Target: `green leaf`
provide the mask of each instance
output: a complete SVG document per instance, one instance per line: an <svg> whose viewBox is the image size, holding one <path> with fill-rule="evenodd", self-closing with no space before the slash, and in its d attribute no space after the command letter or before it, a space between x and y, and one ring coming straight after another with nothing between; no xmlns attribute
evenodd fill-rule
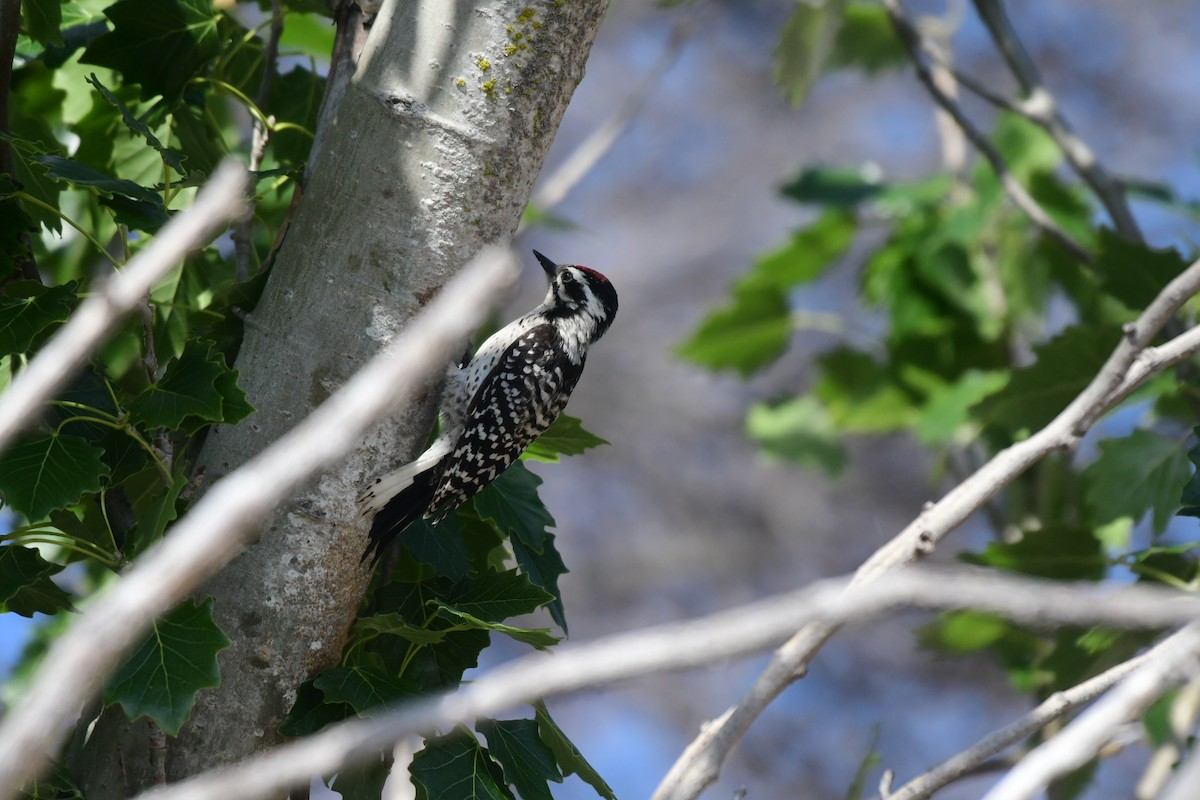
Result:
<svg viewBox="0 0 1200 800"><path fill-rule="evenodd" d="M418 562L430 565L437 574L455 580L461 579L467 575L470 567L469 556L464 542L459 518L452 514L435 527L424 519L419 519L399 534L398 541Z"/></svg>
<svg viewBox="0 0 1200 800"><path fill-rule="evenodd" d="M814 469L819 469L834 477L840 475L846 464L846 455L837 432L820 402L810 395L788 399L774 404L758 403L751 406L746 419L747 435L759 444L768 455Z"/></svg>
<svg viewBox="0 0 1200 800"><path fill-rule="evenodd" d="M62 0L22 0L20 14L24 32L33 40L44 45L56 45L60 46L64 44L61 31L62 23Z"/></svg>
<svg viewBox="0 0 1200 800"><path fill-rule="evenodd" d="M802 0L797 2L792 14L784 24L778 44L773 53L773 78L793 106L799 106L821 73L834 44L842 19L843 0Z"/></svg>
<svg viewBox="0 0 1200 800"><path fill-rule="evenodd" d="M915 422L918 412L905 392L889 375L886 368L864 353L845 347L841 347L827 353L819 358L822 376L814 390L815 396L823 403L830 421L843 432L865 433L884 433L908 428Z"/></svg>
<svg viewBox="0 0 1200 800"><path fill-rule="evenodd" d="M787 297L774 286L735 288L732 302L708 314L690 338L679 345L675 351L678 356L714 371L732 369L746 377L772 363L783 351L791 336L792 326Z"/></svg>
<svg viewBox="0 0 1200 800"><path fill-rule="evenodd" d="M100 197L99 204L111 209L116 222L132 229L140 230L153 234L169 221L170 216L159 199L152 202L132 199L119 194L106 197Z"/></svg>
<svg viewBox="0 0 1200 800"><path fill-rule="evenodd" d="M421 645L436 644L444 640L448 632L444 630L433 630L415 625L407 621L398 613L386 613L360 618L354 622L352 638L366 641L381 635L394 635L414 644Z"/></svg>
<svg viewBox="0 0 1200 800"><path fill-rule="evenodd" d="M461 627L498 632L540 650L545 650L558 643L560 639L551 635L548 629L527 629L496 622L489 622L442 602L438 602L437 606L442 616L454 623L456 627Z"/></svg>
<svg viewBox="0 0 1200 800"><path fill-rule="evenodd" d="M1187 452L1187 456L1195 468L1190 478L1183 488L1180 501L1182 506L1178 512L1178 516L1200 517L1200 443ZM1200 436L1200 426L1193 430L1194 435Z"/></svg>
<svg viewBox="0 0 1200 800"><path fill-rule="evenodd" d="M214 385L221 398L221 416L220 421L225 424L234 424L247 417L255 411L254 407L248 402L246 394L237 383L239 375L237 370L227 368L217 376ZM217 363L224 365L223 359Z"/></svg>
<svg viewBox="0 0 1200 800"><path fill-rule="evenodd" d="M84 494L101 490L101 478L109 473L102 461L103 451L82 438L54 433L22 441L0 454L0 492L7 505L31 521L43 520L50 510L75 502Z"/></svg>
<svg viewBox="0 0 1200 800"><path fill-rule="evenodd" d="M546 509L536 491L543 481L521 463L516 462L474 498L475 508L481 519L492 521L502 533L522 540L536 551L541 551L548 535L546 528L554 526L554 519Z"/></svg>
<svg viewBox="0 0 1200 800"><path fill-rule="evenodd" d="M166 527L177 518L177 499L188 483L188 471L182 463L177 466L170 485L163 485L163 474L156 465L149 466L138 475L133 477L126 484L127 494L134 495L134 487L130 485L140 479L148 484L146 494L131 498L138 521L129 535L123 548L128 558L133 558L161 539Z"/></svg>
<svg viewBox="0 0 1200 800"><path fill-rule="evenodd" d="M1162 533L1180 505L1180 488L1186 484L1190 476L1187 457L1178 441L1141 428L1122 438L1099 441L1100 456L1082 472L1086 482L1085 499L1097 522L1104 523L1126 516L1138 522L1147 511L1151 511L1155 533Z"/></svg>
<svg viewBox="0 0 1200 800"><path fill-rule="evenodd" d="M121 71L127 83L140 83L142 100L161 95L170 102L180 95L186 85L219 51L219 39L212 4L207 0L121 0L104 10L115 30L90 43L80 61Z"/></svg>
<svg viewBox="0 0 1200 800"><path fill-rule="evenodd" d="M152 630L143 642L113 674L105 686L103 697L106 705L120 703L131 722L145 715L174 737L190 715L198 690L220 686L217 654L231 643L212 619L212 598L207 598L201 606L189 599L154 623Z"/></svg>
<svg viewBox="0 0 1200 800"><path fill-rule="evenodd" d="M1011 173L1022 182L1027 182L1036 172L1052 172L1062 160L1061 150L1050 135L1034 123L1022 116L1012 112L1002 112L998 116L991 140L1007 164ZM996 183L994 172L986 165L980 165L979 174L986 176L989 183Z"/></svg>
<svg viewBox="0 0 1200 800"><path fill-rule="evenodd" d="M1104 576L1107 562L1097 539L1088 527L1060 525L1023 533L1019 540L1009 543L992 542L979 554L963 554L962 558L969 563L995 567L1028 575L1059 580L1098 580Z"/></svg>
<svg viewBox="0 0 1200 800"><path fill-rule="evenodd" d="M326 78L307 69L296 67L288 72L278 75L273 83L269 100L265 112L274 115L278 121L298 125L300 129L284 128L273 133L269 147L281 165L302 165L308 157L313 140L311 134L316 131L320 105L325 94ZM289 14L285 28L290 27L293 16ZM329 58L326 53L321 59Z"/></svg>
<svg viewBox="0 0 1200 800"><path fill-rule="evenodd" d="M1105 290L1132 310L1140 310L1149 304L1167 284L1185 269L1189 263L1174 249L1159 250L1125 240L1111 229L1101 228L1099 232L1099 248L1093 268L1100 277Z"/></svg>
<svg viewBox="0 0 1200 800"><path fill-rule="evenodd" d="M247 407L245 396L236 386L236 373L227 367L222 356L215 352L212 342L189 339L180 358L169 365L160 381L152 384L127 404L132 419L147 427L160 427L193 433L207 423L229 421L228 413L234 419L242 418ZM227 403L227 396L233 399Z"/></svg>
<svg viewBox="0 0 1200 800"><path fill-rule="evenodd" d="M957 439L964 444L970 441L978 434L977 426L969 425L973 420L970 410L986 397L1000 390L1009 381L1009 373L1005 371L985 371L969 370L956 381L934 391L921 409L914 433L926 447L949 444Z"/></svg>
<svg viewBox="0 0 1200 800"><path fill-rule="evenodd" d="M299 51L317 58L328 58L333 49L335 38L335 31L330 19L326 16L313 13L296 13L289 11L280 41L280 47L290 51Z"/></svg>
<svg viewBox="0 0 1200 800"><path fill-rule="evenodd" d="M1051 340L1034 348L1037 360L1032 365L1016 370L1004 388L986 398L973 408L973 413L983 420L1000 425L1015 433L1024 429L1035 431L1043 427L1062 411L1091 381L1111 354L1122 334L1117 326L1078 325L1067 329Z"/></svg>
<svg viewBox="0 0 1200 800"><path fill-rule="evenodd" d="M391 773L390 767L391 758L385 765L382 754L352 767L344 767L339 770L331 786L341 796L342 800L378 800L386 796L383 788Z"/></svg>
<svg viewBox="0 0 1200 800"><path fill-rule="evenodd" d="M134 134L143 138L149 146L158 152L164 163L171 167L180 175L186 176L188 174L183 165L184 155L162 144L148 126L134 115L124 103L111 91L101 83L94 72L86 80L110 105L118 111L123 122Z"/></svg>
<svg viewBox="0 0 1200 800"><path fill-rule="evenodd" d="M553 599L547 606L552 618L566 634L568 630L565 618L565 609L557 579L568 571L560 555L554 545L554 537L548 533L542 552L535 551L519 539L512 539L511 544L514 556L520 568L533 584L544 589L552 595Z"/></svg>
<svg viewBox="0 0 1200 800"><path fill-rule="evenodd" d="M564 777L576 774L594 789L600 797L606 800L616 800L616 796L610 787L582 755L578 749L551 717L544 701L539 700L533 704L539 736L554 754L555 760Z"/></svg>
<svg viewBox="0 0 1200 800"><path fill-rule="evenodd" d="M430 800L513 800L513 796L504 783L500 767L492 759L489 754L469 732L458 730L448 735L426 739L424 748L415 754L409 768L413 781Z"/></svg>
<svg viewBox="0 0 1200 800"><path fill-rule="evenodd" d="M315 681L306 681L297 688L296 700L278 728L278 732L284 736L297 737L309 735L329 724L347 719L354 713L353 709L346 703L326 703L322 692L314 686Z"/></svg>
<svg viewBox="0 0 1200 800"><path fill-rule="evenodd" d="M857 226L852 216L841 211L829 211L810 226L794 233L789 241L780 248L759 258L751 271L734 286L733 302L709 314L691 337L677 348L677 355L714 370L735 369L747 376L772 362L782 351L790 338L792 326L787 293L794 286L808 282L823 274L846 250L853 241Z"/></svg>
<svg viewBox="0 0 1200 800"><path fill-rule="evenodd" d="M1002 618L987 613L972 611L956 611L943 614L936 623L923 627L920 631L919 638L923 647L958 654L977 652L993 645L1005 638L1011 629L1009 623Z"/></svg>
<svg viewBox="0 0 1200 800"><path fill-rule="evenodd" d="M877 196L885 187L879 167L872 165L864 165L856 169L842 169L822 167L805 167L798 176L780 190L783 195L800 203L815 204L833 208L854 209L863 202Z"/></svg>
<svg viewBox="0 0 1200 800"><path fill-rule="evenodd" d="M157 193L130 180L117 178L72 159L55 155L39 155L34 160L46 169L48 175L55 180L67 183L73 186L95 189L103 193L124 195L150 205L156 205L161 208L162 203Z"/></svg>
<svg viewBox="0 0 1200 800"><path fill-rule="evenodd" d="M869 777L882 760L882 756L878 750L878 743L880 727L880 722L875 722L872 726L871 739L866 750L863 755L850 785L847 789L845 796L846 800L860 800L867 795L867 782Z"/></svg>
<svg viewBox="0 0 1200 800"><path fill-rule="evenodd" d="M74 305L74 283L53 287L46 287L35 281L20 280L9 283L4 289L4 295L0 297L0 354L27 353L48 336L49 329L66 320Z"/></svg>
<svg viewBox="0 0 1200 800"><path fill-rule="evenodd" d="M424 691L445 690L458 686L465 671L478 666L478 656L490 643L489 632L482 630L458 630L448 632L443 640L435 645L424 647L412 661L405 675L412 677L420 683ZM450 627L450 623L438 618L433 627Z"/></svg>
<svg viewBox="0 0 1200 800"><path fill-rule="evenodd" d="M455 610L487 622L499 622L511 617L531 613L554 598L551 594L531 582L528 577L514 570L500 573L490 571L456 585L448 600Z"/></svg>
<svg viewBox="0 0 1200 800"><path fill-rule="evenodd" d="M72 609L71 597L51 580L51 576L61 571L62 567L44 560L36 549L18 545L1 545L0 550L0 608L30 618L34 613L53 614L62 609Z"/></svg>
<svg viewBox="0 0 1200 800"><path fill-rule="evenodd" d="M834 67L856 67L871 75L887 69L908 64L906 49L896 36L887 12L882 5L866 2L850 2L845 5L843 19L829 57L829 66Z"/></svg>
<svg viewBox="0 0 1200 800"><path fill-rule="evenodd" d="M829 211L808 227L795 232L785 245L758 258L753 269L738 283L737 289L752 289L762 286L775 287L782 291L811 281L823 274L853 243L857 225L852 215L841 211Z"/></svg>
<svg viewBox="0 0 1200 800"><path fill-rule="evenodd" d="M498 720L485 719L477 722L476 728L486 739L489 751L502 768L505 780L515 787L523 800L554 800L548 786L548 781L562 783L562 777L555 761L554 754L539 736L537 721L528 719Z"/></svg>
<svg viewBox="0 0 1200 800"><path fill-rule="evenodd" d="M186 168L207 175L213 171L224 154L224 143L219 125L200 108L195 107L185 102L174 111L171 117L172 131L179 140L181 149L186 155Z"/></svg>
<svg viewBox="0 0 1200 800"><path fill-rule="evenodd" d="M580 420L565 414L560 414L547 430L531 443L522 455L523 459L551 462L558 462L561 455L574 455L583 453L587 449L607 444L607 441L583 429Z"/></svg>
<svg viewBox="0 0 1200 800"><path fill-rule="evenodd" d="M326 703L344 703L350 706L360 715L373 708L385 706L403 698L414 696L418 691L418 685L410 680L396 678L376 668L356 666L327 669L318 676L313 685L322 692Z"/></svg>

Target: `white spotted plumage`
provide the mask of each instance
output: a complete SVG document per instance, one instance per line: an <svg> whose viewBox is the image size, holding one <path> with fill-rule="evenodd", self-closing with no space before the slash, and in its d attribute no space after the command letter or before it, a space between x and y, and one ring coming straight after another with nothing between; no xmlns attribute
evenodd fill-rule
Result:
<svg viewBox="0 0 1200 800"><path fill-rule="evenodd" d="M542 304L490 336L466 364L450 368L441 406L442 432L432 445L414 461L376 479L359 501L365 515L375 513L365 554L378 560L385 546L420 516L437 522L498 477L561 413L583 369L588 348L605 334L617 311L617 296L611 284L602 274L583 266L555 264L534 250L551 284Z"/></svg>

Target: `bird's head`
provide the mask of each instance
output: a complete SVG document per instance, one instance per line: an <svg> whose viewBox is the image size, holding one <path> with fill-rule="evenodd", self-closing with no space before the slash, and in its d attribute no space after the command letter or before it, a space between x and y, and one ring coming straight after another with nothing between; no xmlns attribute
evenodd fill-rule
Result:
<svg viewBox="0 0 1200 800"><path fill-rule="evenodd" d="M534 249L533 253L546 273L550 286L544 305L548 308L548 312L560 317L591 317L595 322L595 331L588 337L593 343L605 333L615 317L618 306L617 294L611 283L604 275L593 269L581 265L557 264Z"/></svg>

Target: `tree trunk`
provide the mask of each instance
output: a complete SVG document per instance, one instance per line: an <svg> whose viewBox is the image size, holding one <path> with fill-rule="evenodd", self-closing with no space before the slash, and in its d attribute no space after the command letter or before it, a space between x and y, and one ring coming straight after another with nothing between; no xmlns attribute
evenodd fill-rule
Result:
<svg viewBox="0 0 1200 800"><path fill-rule="evenodd" d="M197 481L209 485L259 452L324 400L406 323L483 243L512 234L583 67L607 3L603 0L490 0L466 3L441 0L388 0L372 25L357 68L339 100L327 103L302 201L279 252L266 291L246 326L245 341L236 363L242 386L258 411L236 426L212 430L198 460ZM215 597L214 616L233 644L220 655L222 687L199 695L195 711L177 739L166 740L165 776L172 781L242 757L277 742L276 728L293 701L297 685L336 661L370 576L358 560L365 544L365 524L356 517L355 499L368 476L416 454L435 414L435 385L413 408L371 434L365 446L278 512L259 540L197 594ZM76 771L89 798L125 797L162 778L162 757L143 723L129 725L119 709L109 709L92 732Z"/></svg>

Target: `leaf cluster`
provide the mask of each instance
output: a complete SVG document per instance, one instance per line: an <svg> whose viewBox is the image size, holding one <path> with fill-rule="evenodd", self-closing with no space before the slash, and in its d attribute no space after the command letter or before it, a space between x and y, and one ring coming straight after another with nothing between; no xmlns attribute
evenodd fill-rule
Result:
<svg viewBox="0 0 1200 800"><path fill-rule="evenodd" d="M326 82L317 65L332 52L332 28L321 5L304 0L285 3L278 49L288 68L267 61L272 20L260 5L213 4L208 0L24 1L10 100L11 130L0 143L11 154L12 174L0 174L0 390L6 387L110 271L122 269L191 198L220 160L231 155L257 164L252 215L229 242L193 254L152 288L141 315L129 320L49 406L33 429L0 455L0 495L10 524L0 532L0 612L60 617L164 535L203 484L192 463L210 426L235 424L254 412L231 366L242 339L242 321L261 293L313 135ZM538 496L539 478L519 463L437 530L421 522L404 533L394 565L376 583L338 665L303 685L281 730L294 736L416 696L455 687L496 633L541 650L560 641L549 629L515 621L544 607L564 633L567 627L558 579L567 570L554 544L553 520ZM431 739L412 766L421 793L438 797L464 775L496 796L550 797L546 784L577 772L605 798L613 794L540 704L530 720L480 720L477 727L487 745L462 730ZM170 736L187 721L199 691L220 685L217 655L229 642L214 621L210 600L186 602L163 617L106 683L102 702L121 706L130 719L146 716ZM553 462L604 442L565 415L525 455L530 460ZM336 776L340 792L377 794L385 773L382 764ZM14 681L29 673L58 625L52 621L29 649ZM65 769L31 793L77 794ZM247 117L266 133L266 146L252 157Z"/></svg>
<svg viewBox="0 0 1200 800"><path fill-rule="evenodd" d="M516 621L545 608L564 633L568 627L557 579L567 570L554 544L553 519L537 494L541 480L519 461L435 529L421 519L398 536L396 556L377 580L350 635L340 664L299 687L298 699L279 729L288 737L309 734L334 721L373 714L381 708L421 695L456 688L495 633L542 651L560 641L548 628L528 627ZM427 739L411 766L411 776L420 796L457 796L469 786L474 793L460 795L511 798L513 788L524 798L550 798L548 784L576 772L606 798L613 793L579 753L542 705L537 705L535 719L479 720L475 728L486 744L465 728ZM578 420L564 415L541 438L524 460L554 460L603 442L582 428ZM381 762L348 776L339 775L332 784L340 792L348 780L381 786L388 766Z"/></svg>
<svg viewBox="0 0 1200 800"><path fill-rule="evenodd" d="M874 164L846 167L808 166L785 182L781 194L803 207L806 220L782 244L758 257L732 288L729 299L702 319L676 352L696 365L749 378L764 373L789 390L751 404L745 429L767 457L837 477L848 465L847 438L905 434L928 451L931 483L960 481L999 451L1047 425L1097 375L1131 320L1196 256L1128 240L1097 222L1098 205L1082 187L1063 180L1062 155L1053 139L1026 119L1002 112L988 136L1016 180L1093 258L1084 264L1045 237L1007 198L987 163L961 175L935 174L916 180L891 180ZM974 565L1061 580L1142 579L1196 591L1200 540L1172 523L1179 515L1200 517L1200 446L1195 446L1200 389L1194 364L1152 381L1111 415L1077 453L1049 458L1020 476L982 515L994 539L980 550L960 555ZM1014 685L1039 697L1069 687L1130 655L1147 641L1141 636L1093 630L1031 631L990 615L962 612L946 615L922 631L922 642L947 653L988 652L1008 670ZM857 2L799 3L783 31L776 53L776 77L785 95L798 104L823 72L850 67L871 74L906 61L882 6ZM863 312L843 315L807 305L810 287L832 281L852 282ZM792 374L785 354L801 335L824 338L819 354L800 374ZM1144 193L1189 215L1195 211L1168 189L1143 184Z"/></svg>
<svg viewBox="0 0 1200 800"><path fill-rule="evenodd" d="M248 157L242 114L269 119L271 141L264 150L245 255L249 267L239 270L229 247L210 247L188 257L153 287L140 316L125 321L94 359L75 375L26 434L0 455L0 498L8 515L0 537L0 611L26 616L62 614L161 537L171 522L184 513L201 477L192 474L192 460L210 425L236 423L253 412L231 366L241 340L243 316L253 308L269 269L268 256L308 146L324 84L314 59L327 54L333 31L313 39L310 16L288 15L309 25L309 38L292 40L293 54L309 62L280 75L277 64L265 64L263 28L247 29L236 6L215 7L205 0L119 0L115 3L25 0L13 67L9 131L0 143L12 168L0 177L0 390L6 387L110 271L121 270L190 199L222 157ZM211 619L211 603L186 603L168 614L105 686L104 703L122 705L131 718L146 715L171 735L186 721L198 690L218 685L216 653L228 643ZM17 674L26 673L38 654L33 647Z"/></svg>

